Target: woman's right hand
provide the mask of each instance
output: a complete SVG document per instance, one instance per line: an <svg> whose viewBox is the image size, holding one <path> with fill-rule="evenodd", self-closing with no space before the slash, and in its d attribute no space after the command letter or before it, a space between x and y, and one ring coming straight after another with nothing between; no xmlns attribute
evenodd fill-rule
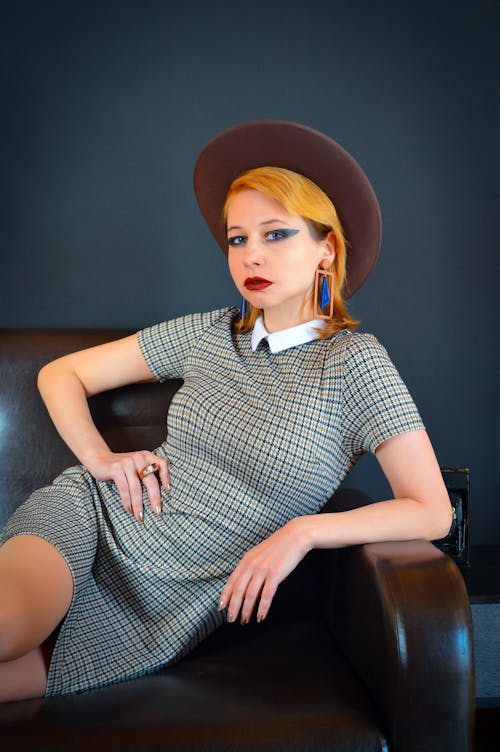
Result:
<svg viewBox="0 0 500 752"><path fill-rule="evenodd" d="M144 516L143 503L143 486L145 487L154 513L161 514L162 509L161 486L169 491L170 485L170 477L168 461L147 450L122 453L116 453L109 450L99 450L90 457L86 457L86 467L96 480L105 481L113 481L117 488L124 508L135 516L138 521L142 521ZM149 473L141 480L139 473L149 465L154 463L158 467L158 471Z"/></svg>

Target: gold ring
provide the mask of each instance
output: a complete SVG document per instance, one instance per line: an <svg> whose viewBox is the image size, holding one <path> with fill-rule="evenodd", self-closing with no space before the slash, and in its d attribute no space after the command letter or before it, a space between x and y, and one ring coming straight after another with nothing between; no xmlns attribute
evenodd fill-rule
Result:
<svg viewBox="0 0 500 752"><path fill-rule="evenodd" d="M155 462L148 464L138 473L138 475L141 480L145 478L147 476L153 473L156 473L159 469L159 465Z"/></svg>

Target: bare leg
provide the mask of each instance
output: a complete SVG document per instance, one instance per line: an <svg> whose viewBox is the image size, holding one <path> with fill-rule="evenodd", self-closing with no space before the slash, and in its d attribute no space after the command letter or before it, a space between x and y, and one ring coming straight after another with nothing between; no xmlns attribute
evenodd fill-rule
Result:
<svg viewBox="0 0 500 752"><path fill-rule="evenodd" d="M50 637L67 612L71 603L73 591L73 580L65 559L50 543L36 536L22 535L8 540L0 550L0 702L42 696L45 690L48 664L50 660Z"/></svg>
<svg viewBox="0 0 500 752"><path fill-rule="evenodd" d="M43 696L45 692L47 675L47 668L40 648L36 648L29 653L17 659L0 664L0 702L29 699Z"/></svg>

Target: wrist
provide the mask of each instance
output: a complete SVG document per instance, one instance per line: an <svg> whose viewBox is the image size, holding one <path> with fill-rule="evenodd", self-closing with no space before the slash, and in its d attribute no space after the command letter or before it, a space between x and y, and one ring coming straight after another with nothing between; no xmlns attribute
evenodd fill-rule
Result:
<svg viewBox="0 0 500 752"><path fill-rule="evenodd" d="M111 451L105 443L104 446L98 447L91 447L83 451L82 452L79 458L83 465L92 473L111 453Z"/></svg>
<svg viewBox="0 0 500 752"><path fill-rule="evenodd" d="M292 532L301 552L304 556L311 550L316 547L315 542L313 518L316 515L307 515L292 519L288 524L291 528Z"/></svg>
<svg viewBox="0 0 500 752"><path fill-rule="evenodd" d="M309 550L320 548L335 548L342 544L339 536L337 515L334 513L326 514L314 514L303 518L305 523L304 528L304 534ZM332 524L336 518L336 525Z"/></svg>

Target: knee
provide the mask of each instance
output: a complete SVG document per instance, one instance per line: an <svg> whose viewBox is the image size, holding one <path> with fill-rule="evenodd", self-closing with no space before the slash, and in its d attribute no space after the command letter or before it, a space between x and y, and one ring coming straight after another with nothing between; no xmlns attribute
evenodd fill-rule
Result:
<svg viewBox="0 0 500 752"><path fill-rule="evenodd" d="M47 670L41 650L37 649L17 659L0 663L0 703L16 701L43 697L45 693L47 680ZM20 720L26 715L26 708L23 704ZM28 712L34 707L30 704Z"/></svg>
<svg viewBox="0 0 500 752"><path fill-rule="evenodd" d="M0 662L9 661L18 658L38 646L37 641L31 620L26 612L15 598L6 596L5 598L3 592L0 601Z"/></svg>
<svg viewBox="0 0 500 752"><path fill-rule="evenodd" d="M72 576L66 562L56 549L44 539L28 535L23 535L9 539L0 550L0 661L12 660L37 648L51 634L67 613L72 597Z"/></svg>
<svg viewBox="0 0 500 752"><path fill-rule="evenodd" d="M2 602L0 602L0 661L7 661L19 657L20 627L20 620L17 611L8 600L2 598Z"/></svg>

